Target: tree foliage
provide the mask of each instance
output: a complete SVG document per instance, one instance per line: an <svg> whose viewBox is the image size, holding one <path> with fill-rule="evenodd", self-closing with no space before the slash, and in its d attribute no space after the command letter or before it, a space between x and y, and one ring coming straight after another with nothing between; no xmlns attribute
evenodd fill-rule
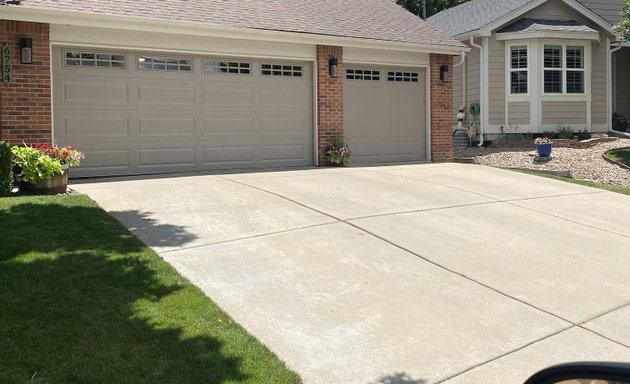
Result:
<svg viewBox="0 0 630 384"><path fill-rule="evenodd" d="M455 6L470 0L426 0L426 9L427 17L429 17L444 10ZM422 17L422 0L396 0L396 3L400 5L418 16Z"/></svg>
<svg viewBox="0 0 630 384"><path fill-rule="evenodd" d="M630 0L626 0L620 12L622 19L615 27L616 31L620 34L622 41L630 41Z"/></svg>

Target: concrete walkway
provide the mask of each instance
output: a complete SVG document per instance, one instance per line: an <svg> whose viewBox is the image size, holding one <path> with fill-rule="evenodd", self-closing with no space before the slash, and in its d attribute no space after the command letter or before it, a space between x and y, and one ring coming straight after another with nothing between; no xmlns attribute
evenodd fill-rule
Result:
<svg viewBox="0 0 630 384"><path fill-rule="evenodd" d="M630 197L539 177L474 165L452 164L420 164L368 168L318 169L207 175L195 174L145 179L123 178L71 185L75 189L91 196L195 284L302 376L305 383L521 383L532 373L551 364L576 360L630 360L630 237Z"/></svg>

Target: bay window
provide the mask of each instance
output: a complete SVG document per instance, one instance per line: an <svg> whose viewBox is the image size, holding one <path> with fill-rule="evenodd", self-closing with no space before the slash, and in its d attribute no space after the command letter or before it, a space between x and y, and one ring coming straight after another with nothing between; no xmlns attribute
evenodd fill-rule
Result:
<svg viewBox="0 0 630 384"><path fill-rule="evenodd" d="M585 91L585 54L584 46L562 45L553 45L545 44L543 51L543 64L544 68L543 73L544 89L544 93L551 94L583 94Z"/></svg>
<svg viewBox="0 0 630 384"><path fill-rule="evenodd" d="M526 45L510 46L510 94L528 94L528 53Z"/></svg>

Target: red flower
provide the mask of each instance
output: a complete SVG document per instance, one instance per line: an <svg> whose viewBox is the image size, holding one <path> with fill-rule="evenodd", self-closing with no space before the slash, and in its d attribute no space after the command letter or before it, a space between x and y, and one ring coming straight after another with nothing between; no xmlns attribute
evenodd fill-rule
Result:
<svg viewBox="0 0 630 384"><path fill-rule="evenodd" d="M68 152L64 150L63 153L63 157L66 158L68 157Z"/></svg>

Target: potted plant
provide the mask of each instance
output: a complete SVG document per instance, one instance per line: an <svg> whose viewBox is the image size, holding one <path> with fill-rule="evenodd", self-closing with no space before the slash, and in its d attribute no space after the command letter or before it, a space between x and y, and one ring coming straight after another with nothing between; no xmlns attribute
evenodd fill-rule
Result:
<svg viewBox="0 0 630 384"><path fill-rule="evenodd" d="M342 136L336 134L331 138L331 143L327 145L325 152L326 159L330 165L339 166L347 166L350 161L350 156L351 152L347 144L344 144Z"/></svg>
<svg viewBox="0 0 630 384"><path fill-rule="evenodd" d="M85 158L83 154L72 146L62 147L45 144L36 144L32 146L12 146L13 161L19 171L20 182L20 189L36 194L52 194L65 193L67 188L69 167L79 166L81 159Z"/></svg>
<svg viewBox="0 0 630 384"><path fill-rule="evenodd" d="M546 137L539 137L535 139L535 143L538 155L541 157L549 157L551 153L552 149L552 144L553 144L552 140Z"/></svg>
<svg viewBox="0 0 630 384"><path fill-rule="evenodd" d="M613 114L612 120L613 118L612 124L613 124L612 128L617 131L624 132L626 131L628 124L628 122L624 114L619 113L615 112Z"/></svg>

